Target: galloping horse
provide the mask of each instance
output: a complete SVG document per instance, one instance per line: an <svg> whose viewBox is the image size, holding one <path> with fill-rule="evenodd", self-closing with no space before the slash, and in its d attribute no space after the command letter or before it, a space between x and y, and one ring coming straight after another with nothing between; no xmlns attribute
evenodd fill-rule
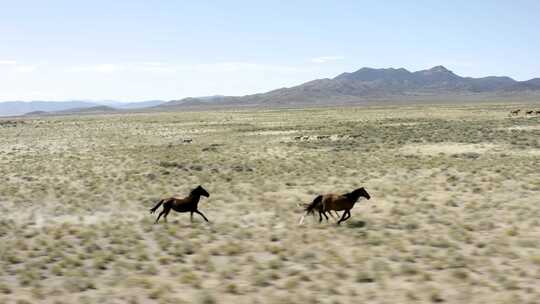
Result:
<svg viewBox="0 0 540 304"><path fill-rule="evenodd" d="M173 197L163 199L158 202L156 206L150 209L150 213L154 213L163 203L163 209L156 219L155 223L157 223L162 215L166 223L167 220L167 216L171 209L175 210L177 212L190 212L190 218L193 222L193 213L196 213L202 216L205 221L209 222L203 213L198 210L198 203L201 196L210 197L209 193L200 185L191 191L188 197L180 199Z"/></svg>
<svg viewBox="0 0 540 304"><path fill-rule="evenodd" d="M337 223L338 225L351 217L350 211L361 196L369 200L371 198L369 194L363 186L349 193L343 194L342 195L331 193L317 196L313 201L313 202L305 207L305 214L301 218L299 224L302 224L306 215L312 214L316 211L320 212L319 213L319 222L323 221L322 220L322 214L328 219L325 212L333 210L338 211L345 210L341 218Z"/></svg>
<svg viewBox="0 0 540 304"><path fill-rule="evenodd" d="M518 115L520 113L521 109L515 109L517 110L512 110L510 113L511 116Z"/></svg>

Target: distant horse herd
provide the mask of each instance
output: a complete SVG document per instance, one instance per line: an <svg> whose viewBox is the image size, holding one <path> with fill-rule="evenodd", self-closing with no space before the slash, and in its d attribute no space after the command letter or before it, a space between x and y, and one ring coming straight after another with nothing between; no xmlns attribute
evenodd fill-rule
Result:
<svg viewBox="0 0 540 304"><path fill-rule="evenodd" d="M529 110L515 109L510 111L509 116L517 116L521 114L519 113L524 113L524 115L540 115L540 110Z"/></svg>
<svg viewBox="0 0 540 304"><path fill-rule="evenodd" d="M341 194L330 193L317 196L311 203L302 205L305 213L301 218L299 224L302 224L306 215L318 213L319 217L321 223L323 215L328 222L327 211L332 215L330 211L344 211L337 223L338 225L345 221L351 217L350 211L357 201L364 198L368 200L372 198L363 186L349 193ZM150 209L150 213L154 213L163 204L163 208L155 221L156 225L162 216L164 221L167 222L167 216L171 210L178 212L190 212L190 218L193 222L193 213L199 214L205 221L209 222L205 215L197 209L201 196L209 198L210 194L200 185L192 190L186 198L179 198L171 197L160 200L154 207Z"/></svg>

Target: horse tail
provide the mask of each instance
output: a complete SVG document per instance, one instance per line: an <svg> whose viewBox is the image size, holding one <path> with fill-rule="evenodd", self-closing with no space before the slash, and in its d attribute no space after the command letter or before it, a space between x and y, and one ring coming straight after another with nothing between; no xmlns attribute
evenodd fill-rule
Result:
<svg viewBox="0 0 540 304"><path fill-rule="evenodd" d="M313 214L318 205L322 202L322 200L323 196L321 194L314 199L312 203L307 205L304 210L305 210L306 214Z"/></svg>
<svg viewBox="0 0 540 304"><path fill-rule="evenodd" d="M163 199L159 201L156 206L150 209L150 212L151 214L155 212L162 204L165 200L166 199Z"/></svg>
<svg viewBox="0 0 540 304"><path fill-rule="evenodd" d="M310 204L306 203L297 203L296 206L301 208L304 209Z"/></svg>

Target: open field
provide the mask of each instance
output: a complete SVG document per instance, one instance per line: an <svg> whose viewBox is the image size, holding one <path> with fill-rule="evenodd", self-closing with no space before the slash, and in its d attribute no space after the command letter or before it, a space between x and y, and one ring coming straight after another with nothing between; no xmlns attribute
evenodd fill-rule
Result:
<svg viewBox="0 0 540 304"><path fill-rule="evenodd" d="M540 303L540 116L507 117L513 106L481 104L469 105L328 108L296 110L257 110L52 117L27 119L0 126L0 303L395 303L418 302L473 303ZM302 210L296 204L310 202L319 192L346 192L364 185L373 198L356 205L349 220L340 226L308 218L303 226L297 225ZM212 194L209 199L203 198L199 206L212 223L208 224L196 215L192 224L187 213L170 213L168 223L152 224L156 217L147 212L161 197L175 195L183 196L200 183ZM522 108L540 108L531 104Z"/></svg>

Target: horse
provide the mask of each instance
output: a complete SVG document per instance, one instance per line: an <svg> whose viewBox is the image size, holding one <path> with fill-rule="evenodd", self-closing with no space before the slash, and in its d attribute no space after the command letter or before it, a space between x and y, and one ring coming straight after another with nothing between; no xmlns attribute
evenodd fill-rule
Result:
<svg viewBox="0 0 540 304"><path fill-rule="evenodd" d="M177 212L190 212L190 220L193 221L193 213L196 213L202 216L205 221L210 222L203 213L198 210L198 205L201 195L209 198L210 194L200 185L191 191L188 197L183 198L179 198L171 197L163 199L158 202L156 206L150 209L150 213L153 214L163 203L163 209L156 219L155 223L156 225L163 214L164 221L167 222L167 216L171 209Z"/></svg>
<svg viewBox="0 0 540 304"><path fill-rule="evenodd" d="M518 115L519 114L521 110L519 109L514 110L510 111L510 115Z"/></svg>
<svg viewBox="0 0 540 304"><path fill-rule="evenodd" d="M301 225L306 215L313 214L317 210L319 213L319 222L322 222L322 214L328 219L325 212L333 210L336 211L345 211L340 220L337 222L338 226L341 222L345 221L351 217L350 211L361 196L369 200L371 197L364 187L361 187L349 193L346 193L341 195L332 193L320 195L315 198L312 203L308 204L304 209L305 213L301 218L299 224Z"/></svg>
<svg viewBox="0 0 540 304"><path fill-rule="evenodd" d="M538 115L540 115L540 110L536 110L535 114Z"/></svg>
<svg viewBox="0 0 540 304"><path fill-rule="evenodd" d="M529 110L528 112L527 110L525 114L528 115L532 115L533 114L533 110Z"/></svg>

